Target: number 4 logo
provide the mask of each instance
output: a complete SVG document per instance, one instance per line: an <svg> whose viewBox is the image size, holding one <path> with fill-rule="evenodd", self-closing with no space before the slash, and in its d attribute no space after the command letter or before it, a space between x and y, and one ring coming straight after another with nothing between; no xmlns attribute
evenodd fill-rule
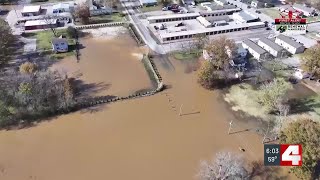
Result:
<svg viewBox="0 0 320 180"><path fill-rule="evenodd" d="M301 166L302 164L302 147L299 143L299 145L285 144L281 144L280 146L281 158L280 165L283 166Z"/></svg>

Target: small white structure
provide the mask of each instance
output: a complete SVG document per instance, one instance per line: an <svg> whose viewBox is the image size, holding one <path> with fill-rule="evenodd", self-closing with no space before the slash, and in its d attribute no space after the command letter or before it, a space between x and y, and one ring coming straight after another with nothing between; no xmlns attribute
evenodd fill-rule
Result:
<svg viewBox="0 0 320 180"><path fill-rule="evenodd" d="M263 48L267 51L272 55L275 57L284 57L286 52L285 51L283 48L271 40L264 37L263 37L259 39L258 44L259 46Z"/></svg>
<svg viewBox="0 0 320 180"><path fill-rule="evenodd" d="M281 34L276 37L275 43L281 46L292 54L296 54L304 52L305 48L303 45L284 35Z"/></svg>
<svg viewBox="0 0 320 180"><path fill-rule="evenodd" d="M206 7L211 5L211 2L202 2L204 3L200 3L200 4L202 7Z"/></svg>
<svg viewBox="0 0 320 180"><path fill-rule="evenodd" d="M210 27L213 25L203 17L201 16L200 16L196 18L199 22L201 24L206 28Z"/></svg>
<svg viewBox="0 0 320 180"><path fill-rule="evenodd" d="M24 6L21 12L22 16L36 16L40 15L41 11L41 6L39 5L35 6Z"/></svg>
<svg viewBox="0 0 320 180"><path fill-rule="evenodd" d="M214 0L215 3L221 6L227 5L228 4L226 0Z"/></svg>
<svg viewBox="0 0 320 180"><path fill-rule="evenodd" d="M59 13L68 12L72 12L74 10L74 6L70 3L60 3L53 5L53 9L52 7L53 13Z"/></svg>
<svg viewBox="0 0 320 180"><path fill-rule="evenodd" d="M294 9L299 11L303 13L304 16L314 16L316 12L315 8L304 6L306 5L298 4L294 4L293 7Z"/></svg>
<svg viewBox="0 0 320 180"><path fill-rule="evenodd" d="M68 50L68 43L67 39L61 36L62 37L57 38L53 38L52 41L52 49L53 51L58 53L61 52L67 52Z"/></svg>
<svg viewBox="0 0 320 180"><path fill-rule="evenodd" d="M247 49L249 52L255 59L260 60L266 60L268 57L268 52L262 48L252 41L248 39L242 42L242 44L243 48Z"/></svg>
<svg viewBox="0 0 320 180"><path fill-rule="evenodd" d="M258 21L259 19L258 17L254 15L249 12L245 11L240 11L242 12L233 13L232 18L236 21L242 23L246 23Z"/></svg>

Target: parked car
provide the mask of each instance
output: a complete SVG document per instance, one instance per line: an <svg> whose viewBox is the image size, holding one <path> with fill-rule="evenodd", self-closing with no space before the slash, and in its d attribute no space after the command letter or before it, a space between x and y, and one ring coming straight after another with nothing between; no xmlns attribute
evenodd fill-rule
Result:
<svg viewBox="0 0 320 180"><path fill-rule="evenodd" d="M271 28L269 27L267 27L266 30L271 30Z"/></svg>
<svg viewBox="0 0 320 180"><path fill-rule="evenodd" d="M255 12L259 14L261 14L261 11L257 10Z"/></svg>
<svg viewBox="0 0 320 180"><path fill-rule="evenodd" d="M177 24L176 23L175 27L180 27L185 25L183 24L185 23L181 22Z"/></svg>
<svg viewBox="0 0 320 180"><path fill-rule="evenodd" d="M250 7L252 6L247 6L248 9L252 8Z"/></svg>

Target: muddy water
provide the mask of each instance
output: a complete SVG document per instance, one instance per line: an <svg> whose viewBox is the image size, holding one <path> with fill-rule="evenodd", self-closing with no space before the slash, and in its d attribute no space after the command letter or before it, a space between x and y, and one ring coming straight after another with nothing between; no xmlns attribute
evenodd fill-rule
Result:
<svg viewBox="0 0 320 180"><path fill-rule="evenodd" d="M186 74L181 63L174 61L175 71L169 71L165 70L159 66L165 83L169 85L169 89L154 96L101 106L97 112L91 113L84 111L58 117L50 121L41 123L34 127L17 131L0 131L0 180L25 180L29 179L46 180L97 180L101 179L120 180L191 180L195 178L200 160L209 159L218 151L227 150L239 152L239 146L247 150L241 154L251 160L257 160L262 158L263 152L261 138L252 132L248 131L227 135L228 127L228 122L234 118L218 97L218 93L206 91L197 85L195 73ZM103 80L100 76L88 73L100 72L96 70L91 70L82 76L92 81ZM238 132L250 127L236 122L231 132ZM93 67L103 70L103 65L97 65ZM178 115L181 107L181 116ZM118 73L116 69L112 72ZM87 66L92 66L88 62Z"/></svg>
<svg viewBox="0 0 320 180"><path fill-rule="evenodd" d="M119 39L111 39L111 40L92 38L87 38L80 41L83 47L80 51L81 54L79 63L74 56L64 59L58 63L54 64L52 68L62 71L68 72L70 76L81 79L88 87L86 90L88 95L110 95L123 96L143 89L147 89L151 87L151 83L144 67L140 60L143 51L136 47L134 40L131 39L129 35L124 35Z"/></svg>

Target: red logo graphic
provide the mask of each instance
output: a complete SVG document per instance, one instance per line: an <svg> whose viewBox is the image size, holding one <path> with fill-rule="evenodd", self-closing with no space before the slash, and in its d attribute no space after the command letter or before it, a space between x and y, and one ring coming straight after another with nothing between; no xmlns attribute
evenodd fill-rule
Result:
<svg viewBox="0 0 320 180"><path fill-rule="evenodd" d="M282 144L280 145L280 149L281 157L280 166L302 166L302 148L301 144Z"/></svg>

